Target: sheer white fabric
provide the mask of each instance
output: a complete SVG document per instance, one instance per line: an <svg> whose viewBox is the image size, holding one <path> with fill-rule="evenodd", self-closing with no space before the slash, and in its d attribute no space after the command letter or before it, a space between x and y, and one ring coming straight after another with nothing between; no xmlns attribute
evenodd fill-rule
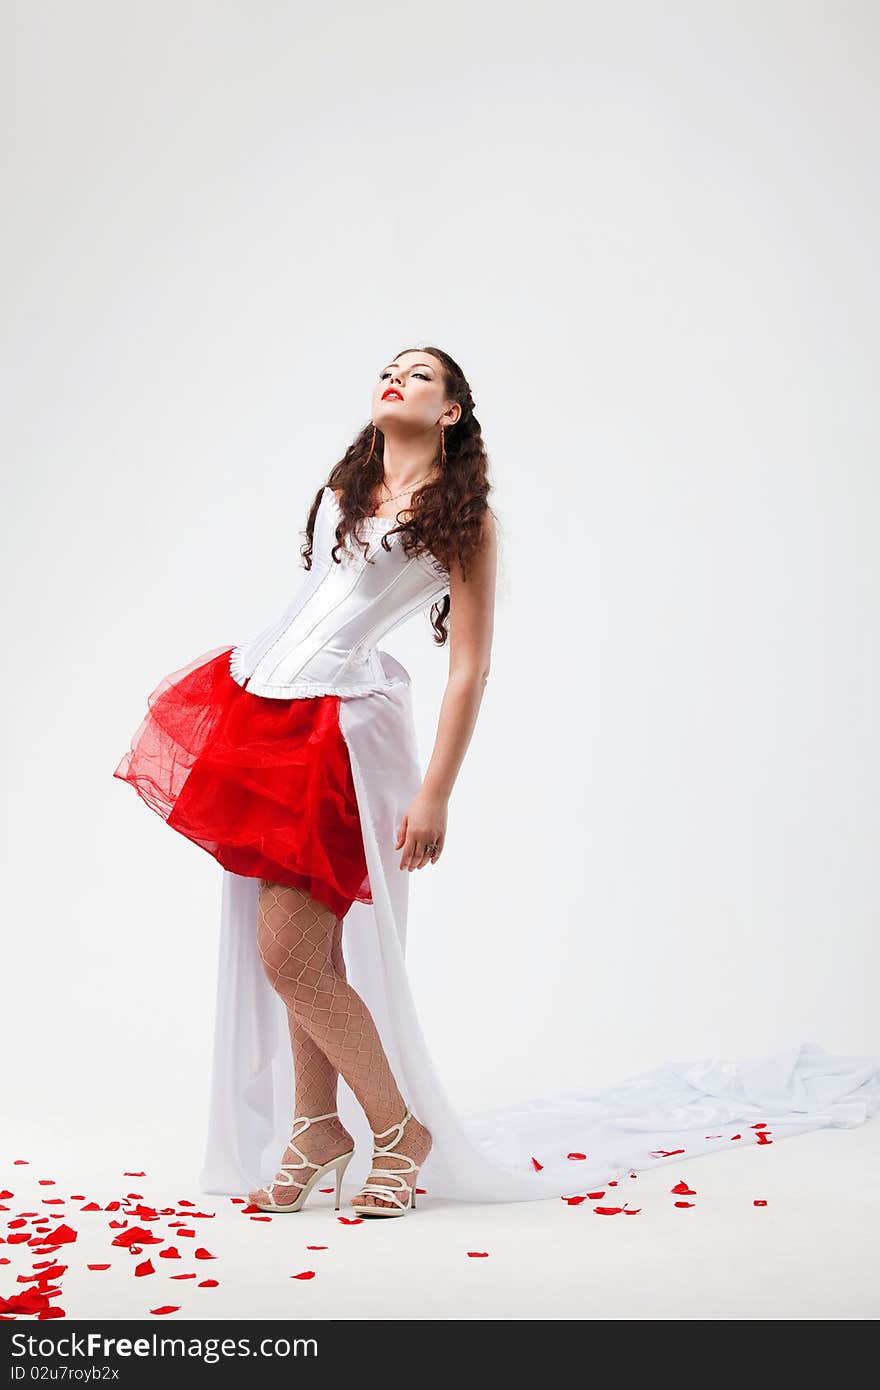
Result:
<svg viewBox="0 0 880 1390"><path fill-rule="evenodd" d="M835 1056L812 1043L799 1043L777 1055L754 1061L671 1062L612 1087L555 1093L487 1111L458 1114L438 1077L423 1036L405 962L409 875L398 870L397 823L421 783L407 671L387 653L380 653L386 688L342 699L339 720L350 752L374 903L354 905L344 922L343 942L348 978L370 1008L401 1090L414 1113L433 1133L433 1148L418 1181L430 1196L473 1201L537 1200L579 1193L626 1173L728 1147L733 1133L740 1129L745 1143L757 1133L747 1127L764 1123L776 1139L820 1127L859 1125L880 1109L880 1058ZM294 1078L285 1007L265 978L256 943L257 881L223 871L217 1007L208 1133L201 1185L206 1192L239 1195L272 1180L293 1119ZM359 1147L347 1176L358 1185L367 1177L372 1149L369 1127L349 1088L340 1080L338 1110ZM587 1154L586 1161L571 1161L571 1152Z"/></svg>

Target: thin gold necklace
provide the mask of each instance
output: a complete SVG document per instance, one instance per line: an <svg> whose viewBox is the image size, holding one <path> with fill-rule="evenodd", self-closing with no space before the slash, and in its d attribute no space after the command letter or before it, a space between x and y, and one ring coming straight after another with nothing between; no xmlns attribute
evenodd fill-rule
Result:
<svg viewBox="0 0 880 1390"><path fill-rule="evenodd" d="M401 496L412 493L419 484L427 479L431 474L424 475L413 484L409 486L397 494L387 496L380 505L384 505L387 502L395 500ZM382 486L387 490L387 485L383 477Z"/></svg>

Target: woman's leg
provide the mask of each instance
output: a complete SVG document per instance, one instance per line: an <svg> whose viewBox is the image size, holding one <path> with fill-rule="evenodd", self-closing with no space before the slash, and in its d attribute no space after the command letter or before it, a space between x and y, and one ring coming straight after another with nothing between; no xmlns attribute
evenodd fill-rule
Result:
<svg viewBox="0 0 880 1390"><path fill-rule="evenodd" d="M258 943L267 977L287 1006L289 1014L335 1070L341 1073L363 1108L373 1131L380 1134L402 1120L407 1107L395 1080L373 1020L363 1000L349 984L338 965L341 949L334 956L334 947L341 925L332 910L297 888L260 881ZM431 1149L430 1132L413 1118L407 1124L399 1148L421 1166ZM311 1161L323 1161L312 1150L319 1137L313 1133L334 1122L327 1121L309 1128L297 1143ZM323 1070L312 1054L308 1072L316 1078L316 1085L329 1085L330 1071ZM406 1169L406 1164L384 1156L378 1161L381 1167ZM362 1203L394 1204L367 1193ZM335 1102L310 1112L318 1115L335 1108ZM412 1182L412 1174L405 1174L403 1181Z"/></svg>
<svg viewBox="0 0 880 1390"><path fill-rule="evenodd" d="M287 1013L295 1077L295 1104L294 1113L296 1117L326 1115L336 1110L339 1072L296 1017L289 1007ZM324 1163L352 1146L352 1137L337 1116L314 1124L294 1141L311 1162ZM339 976L345 979L345 966L342 948L342 921L336 918L331 947L331 962ZM299 1190L295 1185L284 1183L268 1184L273 1201L280 1205L292 1203L298 1198ZM280 1162L300 1165L300 1157L288 1147ZM300 1181L306 1180L312 1170L307 1168L297 1175ZM248 1195L252 1202L260 1199L260 1192L253 1192Z"/></svg>

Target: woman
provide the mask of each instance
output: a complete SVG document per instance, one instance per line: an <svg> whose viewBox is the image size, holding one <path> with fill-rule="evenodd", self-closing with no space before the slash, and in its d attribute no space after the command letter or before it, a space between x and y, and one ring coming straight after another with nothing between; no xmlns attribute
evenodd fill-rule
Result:
<svg viewBox="0 0 880 1390"><path fill-rule="evenodd" d="M406 683L405 674L376 644L411 613L429 608L437 643L450 645L449 675L432 757L420 786L400 817L394 846L406 874L438 863L444 849L449 796L473 731L489 669L497 550L494 519L488 504L487 459L470 391L459 366L441 349L402 351L378 376L371 403L372 423L360 433L311 504L303 555L310 577L282 618L249 644L207 655L163 682L151 698L150 713L116 772L176 829L212 853L228 871L259 880L257 942L263 969L287 1009L295 1079L295 1125L274 1182L248 1194L265 1211L297 1210L320 1178L335 1171L338 1208L341 1179L355 1146L335 1107L340 1073L360 1103L373 1131L376 1153L369 1179L350 1203L363 1214L399 1215L414 1207L416 1178L432 1147L431 1132L408 1110L368 1006L347 980L341 942L343 921L355 901L373 901L349 751L340 724L340 702L379 697Z"/></svg>
<svg viewBox="0 0 880 1390"><path fill-rule="evenodd" d="M351 1206L366 1216L398 1216L414 1208L419 1174L431 1195L473 1201L514 1201L582 1194L611 1182L621 1195L629 1171L825 1126L858 1124L880 1107L880 1072L872 1059L836 1057L808 1044L760 1062L672 1063L605 1089L561 1092L465 1118L456 1113L434 1072L405 969L409 874L441 860L446 837L448 800L473 731L489 669L496 561L496 523L487 502L486 456L471 392L458 364L439 348L404 350L383 370L373 390L371 425L360 433L311 504L303 553L307 577L286 612L249 643L209 653L160 683L133 744L115 772L175 829L211 853L224 868L209 1135L201 1186L208 1192L241 1193L266 1211L297 1211L324 1175L333 1174L338 1211L341 1181L366 1120L373 1154ZM433 752L423 776L418 758L407 671L377 644L397 625L418 612L430 612L436 642L449 645L450 667Z"/></svg>

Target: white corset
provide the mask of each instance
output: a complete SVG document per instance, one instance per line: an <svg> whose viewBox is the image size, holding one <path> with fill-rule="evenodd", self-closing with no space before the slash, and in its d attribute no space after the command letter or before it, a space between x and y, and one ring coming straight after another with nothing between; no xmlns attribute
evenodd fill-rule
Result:
<svg viewBox="0 0 880 1390"><path fill-rule="evenodd" d="M360 695L410 681L407 672L393 657L378 650L378 642L412 615L428 609L449 591L449 572L430 553L407 558L398 535L391 537L387 552L381 544L382 535L394 524L391 518L371 518L368 522L368 555L359 548L340 550L340 563L331 554L341 510L333 489L326 486L315 519L311 569L305 572L304 582L286 611L259 635L230 652L230 674L252 693L283 699L331 694Z"/></svg>

